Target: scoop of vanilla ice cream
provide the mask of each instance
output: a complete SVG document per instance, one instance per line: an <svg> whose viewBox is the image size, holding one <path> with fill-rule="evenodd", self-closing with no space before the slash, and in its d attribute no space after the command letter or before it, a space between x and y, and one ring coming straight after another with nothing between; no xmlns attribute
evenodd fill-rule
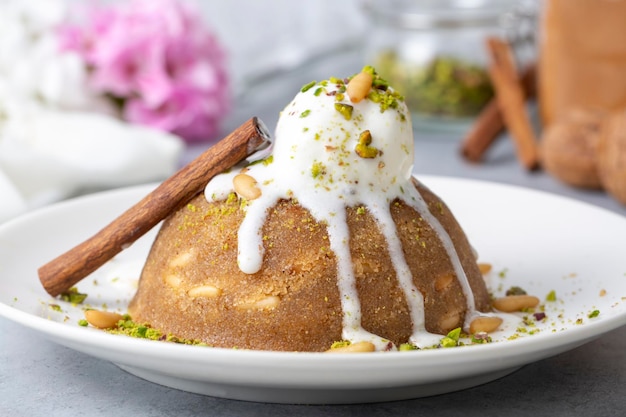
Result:
<svg viewBox="0 0 626 417"><path fill-rule="evenodd" d="M312 83L304 87L282 111L276 128L273 154L274 164L279 164L288 176L299 176L298 182L308 189L321 189L346 196L355 196L364 192L393 193L390 188L410 179L414 161L412 128L408 110L403 100L389 87L384 86L380 89L371 86L370 96L353 103L343 80L332 79L318 83Z"/></svg>

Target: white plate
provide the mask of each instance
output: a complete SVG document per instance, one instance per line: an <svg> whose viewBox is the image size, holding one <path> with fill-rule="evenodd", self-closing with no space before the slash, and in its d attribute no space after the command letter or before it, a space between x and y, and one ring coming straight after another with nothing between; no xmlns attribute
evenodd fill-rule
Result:
<svg viewBox="0 0 626 417"><path fill-rule="evenodd" d="M592 206L564 198L521 188L476 181L424 176L421 180L448 202L484 261L491 262L495 267L489 278L492 290L499 294L512 285L518 285L543 299L548 292L555 290L559 301L546 304L547 322L527 329L540 331L524 333L514 340L508 340L506 332L494 336L495 342L490 344L421 351L336 355L233 350L180 345L134 339L78 326L77 322L82 316L81 308L50 298L40 285L36 271L39 266L88 237L146 194L150 187L138 187L93 195L56 205L12 221L0 227L0 314L44 334L56 342L85 353L114 362L127 371L151 381L183 390L220 397L267 402L307 403L346 403L397 400L437 394L471 387L507 375L522 366L581 345L626 323L626 218ZM154 233L147 235L81 283L79 289L89 294L88 305L124 311L134 289L136 279L153 237ZM601 312L595 319L587 316L593 309ZM512 322L508 334L515 330L518 322ZM49 304L58 304L62 311L55 311Z"/></svg>

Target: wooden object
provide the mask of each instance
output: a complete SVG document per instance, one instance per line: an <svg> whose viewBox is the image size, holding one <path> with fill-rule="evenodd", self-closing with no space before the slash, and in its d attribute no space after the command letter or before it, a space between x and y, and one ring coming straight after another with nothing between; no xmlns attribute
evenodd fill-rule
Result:
<svg viewBox="0 0 626 417"><path fill-rule="evenodd" d="M498 138L505 129L505 122L498 101L497 97L494 97L485 107L478 116L470 129L464 137L461 144L461 154L468 160L472 162L480 162L488 149ZM523 72L520 78L520 82L526 99L533 98L536 96L536 69L535 65L529 65Z"/></svg>
<svg viewBox="0 0 626 417"><path fill-rule="evenodd" d="M491 37L486 40L492 62L489 67L489 72L496 91L497 101L506 126L514 141L518 158L522 165L529 170L539 168L539 154L537 141L525 105L525 96L519 81L512 53L508 44L499 38Z"/></svg>

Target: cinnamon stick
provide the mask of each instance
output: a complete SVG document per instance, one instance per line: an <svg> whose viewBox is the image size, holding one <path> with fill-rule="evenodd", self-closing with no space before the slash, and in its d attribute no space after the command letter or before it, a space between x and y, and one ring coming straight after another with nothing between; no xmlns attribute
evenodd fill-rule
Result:
<svg viewBox="0 0 626 417"><path fill-rule="evenodd" d="M250 119L161 184L149 194L89 239L39 268L38 272L41 283L49 295L56 296L64 292L138 239L170 214L185 204L202 191L209 180L219 173L233 166L253 153L269 145L269 135L263 123L255 117Z"/></svg>
<svg viewBox="0 0 626 417"><path fill-rule="evenodd" d="M505 128L504 120L498 104L497 99L494 98L485 106L462 141L461 146L461 154L468 160L474 162L479 162L488 148L493 144L500 134Z"/></svg>
<svg viewBox="0 0 626 417"><path fill-rule="evenodd" d="M495 88L498 105L502 113L504 121L514 141L518 158L524 167L530 170L539 167L539 155L537 141L525 105L525 97L519 82L512 53L508 44L499 38L491 37L486 40L492 61L489 70L490 76Z"/></svg>
<svg viewBox="0 0 626 417"><path fill-rule="evenodd" d="M464 137L461 144L461 154L468 160L472 162L480 162L488 148L491 146L505 129L505 122L498 101L497 97L493 97L486 105L476 119L470 129ZM536 94L536 69L535 65L530 65L525 68L520 77L520 81L525 99L533 98Z"/></svg>

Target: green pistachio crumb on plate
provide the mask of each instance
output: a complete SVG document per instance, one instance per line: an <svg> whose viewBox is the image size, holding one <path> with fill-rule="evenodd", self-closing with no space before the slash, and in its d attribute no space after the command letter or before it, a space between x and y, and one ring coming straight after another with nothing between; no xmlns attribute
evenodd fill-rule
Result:
<svg viewBox="0 0 626 417"><path fill-rule="evenodd" d="M330 348L331 349L341 348L349 346L351 343L350 341L346 340L339 340L341 341L337 341L333 342Z"/></svg>
<svg viewBox="0 0 626 417"><path fill-rule="evenodd" d="M461 333L461 328L459 327L450 331L445 337L441 339L440 344L441 346L445 348L458 346Z"/></svg>
<svg viewBox="0 0 626 417"><path fill-rule="evenodd" d="M58 312L62 312L62 311L61 307L57 304L49 304L49 307L54 311Z"/></svg>
<svg viewBox="0 0 626 417"><path fill-rule="evenodd" d="M485 332L479 332L477 333L472 335L472 343L477 344L481 344L490 343L492 342L492 338Z"/></svg>
<svg viewBox="0 0 626 417"><path fill-rule="evenodd" d="M146 324L134 322L130 316L126 314L123 319L118 322L118 326L116 328L104 330L110 333L124 335L136 338L170 342L191 345L205 346L207 344L198 340L181 338L170 334L165 334L159 330L151 327Z"/></svg>
<svg viewBox="0 0 626 417"><path fill-rule="evenodd" d="M82 304L87 297L88 294L80 293L76 287L73 287L68 290L60 295L60 298L64 301L69 302L73 305Z"/></svg>
<svg viewBox="0 0 626 417"><path fill-rule="evenodd" d="M401 351L409 351L418 350L418 347L410 343L403 343L399 345L398 350Z"/></svg>

